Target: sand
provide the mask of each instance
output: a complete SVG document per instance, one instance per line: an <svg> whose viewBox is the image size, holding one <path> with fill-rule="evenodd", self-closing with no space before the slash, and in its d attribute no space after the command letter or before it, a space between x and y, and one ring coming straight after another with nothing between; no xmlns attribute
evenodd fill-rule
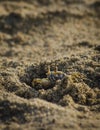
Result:
<svg viewBox="0 0 100 130"><path fill-rule="evenodd" d="M0 130L66 130L71 130L75 129L80 130L100 130L100 1L98 0L29 0L1 0L0 3ZM48 79L46 74L48 70L48 66L50 66L51 71L55 71L55 67L57 66L58 70L66 74L66 76L60 80L53 83ZM43 80L47 80L51 83L43 84ZM40 83L32 83L38 78Z"/></svg>

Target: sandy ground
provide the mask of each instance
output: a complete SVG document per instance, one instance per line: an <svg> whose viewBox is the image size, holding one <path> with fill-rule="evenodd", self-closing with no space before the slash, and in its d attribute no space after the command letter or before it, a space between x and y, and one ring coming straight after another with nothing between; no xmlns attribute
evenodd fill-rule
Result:
<svg viewBox="0 0 100 130"><path fill-rule="evenodd" d="M80 130L100 130L100 1L98 0L0 0L0 130L67 130L65 129L71 130L75 129ZM56 81L53 85L52 80L48 79L46 74L48 69L49 64L53 72L56 65L58 68L58 70L63 72L67 75L58 82ZM44 85L42 80L48 80L49 84ZM39 78L39 83L33 82Z"/></svg>

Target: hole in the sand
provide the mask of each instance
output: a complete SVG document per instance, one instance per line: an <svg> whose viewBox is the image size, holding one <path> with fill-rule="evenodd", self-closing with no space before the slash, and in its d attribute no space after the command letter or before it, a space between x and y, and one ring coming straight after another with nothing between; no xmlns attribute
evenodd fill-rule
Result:
<svg viewBox="0 0 100 130"><path fill-rule="evenodd" d="M21 77L20 76L20 81L25 83L26 85L30 86L31 89L22 90L22 92L18 92L17 95L18 95L25 98L29 99L30 98L38 98L46 100L46 101L58 104L59 100L63 97L63 93L65 92L61 92L62 87L61 89L60 85L56 85L55 82L50 83L50 84L49 86L48 79L46 73L47 73L47 69L48 65L44 63L45 64L42 64L34 66L30 66L25 70L25 74ZM32 81L35 79L36 81L37 79L42 80L42 84L41 86L41 83L40 84L36 84L35 86L32 85ZM51 71L52 70L55 68L51 67ZM46 85L43 84L45 81ZM41 82L41 81L38 81L40 82ZM33 93L35 94L32 94Z"/></svg>

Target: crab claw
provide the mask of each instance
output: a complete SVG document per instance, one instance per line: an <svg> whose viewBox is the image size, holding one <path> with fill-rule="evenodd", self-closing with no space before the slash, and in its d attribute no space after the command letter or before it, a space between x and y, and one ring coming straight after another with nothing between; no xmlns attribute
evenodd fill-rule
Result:
<svg viewBox="0 0 100 130"><path fill-rule="evenodd" d="M45 78L39 79L41 78L35 78L37 79L33 79L32 84L32 86L36 89L48 89L49 88L51 84L50 80L47 79L49 78Z"/></svg>

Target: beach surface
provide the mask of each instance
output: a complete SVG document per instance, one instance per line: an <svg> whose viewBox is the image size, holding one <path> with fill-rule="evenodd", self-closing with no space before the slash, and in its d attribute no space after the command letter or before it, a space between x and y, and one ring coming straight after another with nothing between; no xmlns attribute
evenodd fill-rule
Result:
<svg viewBox="0 0 100 130"><path fill-rule="evenodd" d="M0 130L74 130L100 130L100 1L98 0L0 0ZM50 66L50 71L53 71L53 75L55 79L55 68L58 67L58 71L60 71L66 75L59 80L54 81L51 74L47 78L48 66Z"/></svg>

